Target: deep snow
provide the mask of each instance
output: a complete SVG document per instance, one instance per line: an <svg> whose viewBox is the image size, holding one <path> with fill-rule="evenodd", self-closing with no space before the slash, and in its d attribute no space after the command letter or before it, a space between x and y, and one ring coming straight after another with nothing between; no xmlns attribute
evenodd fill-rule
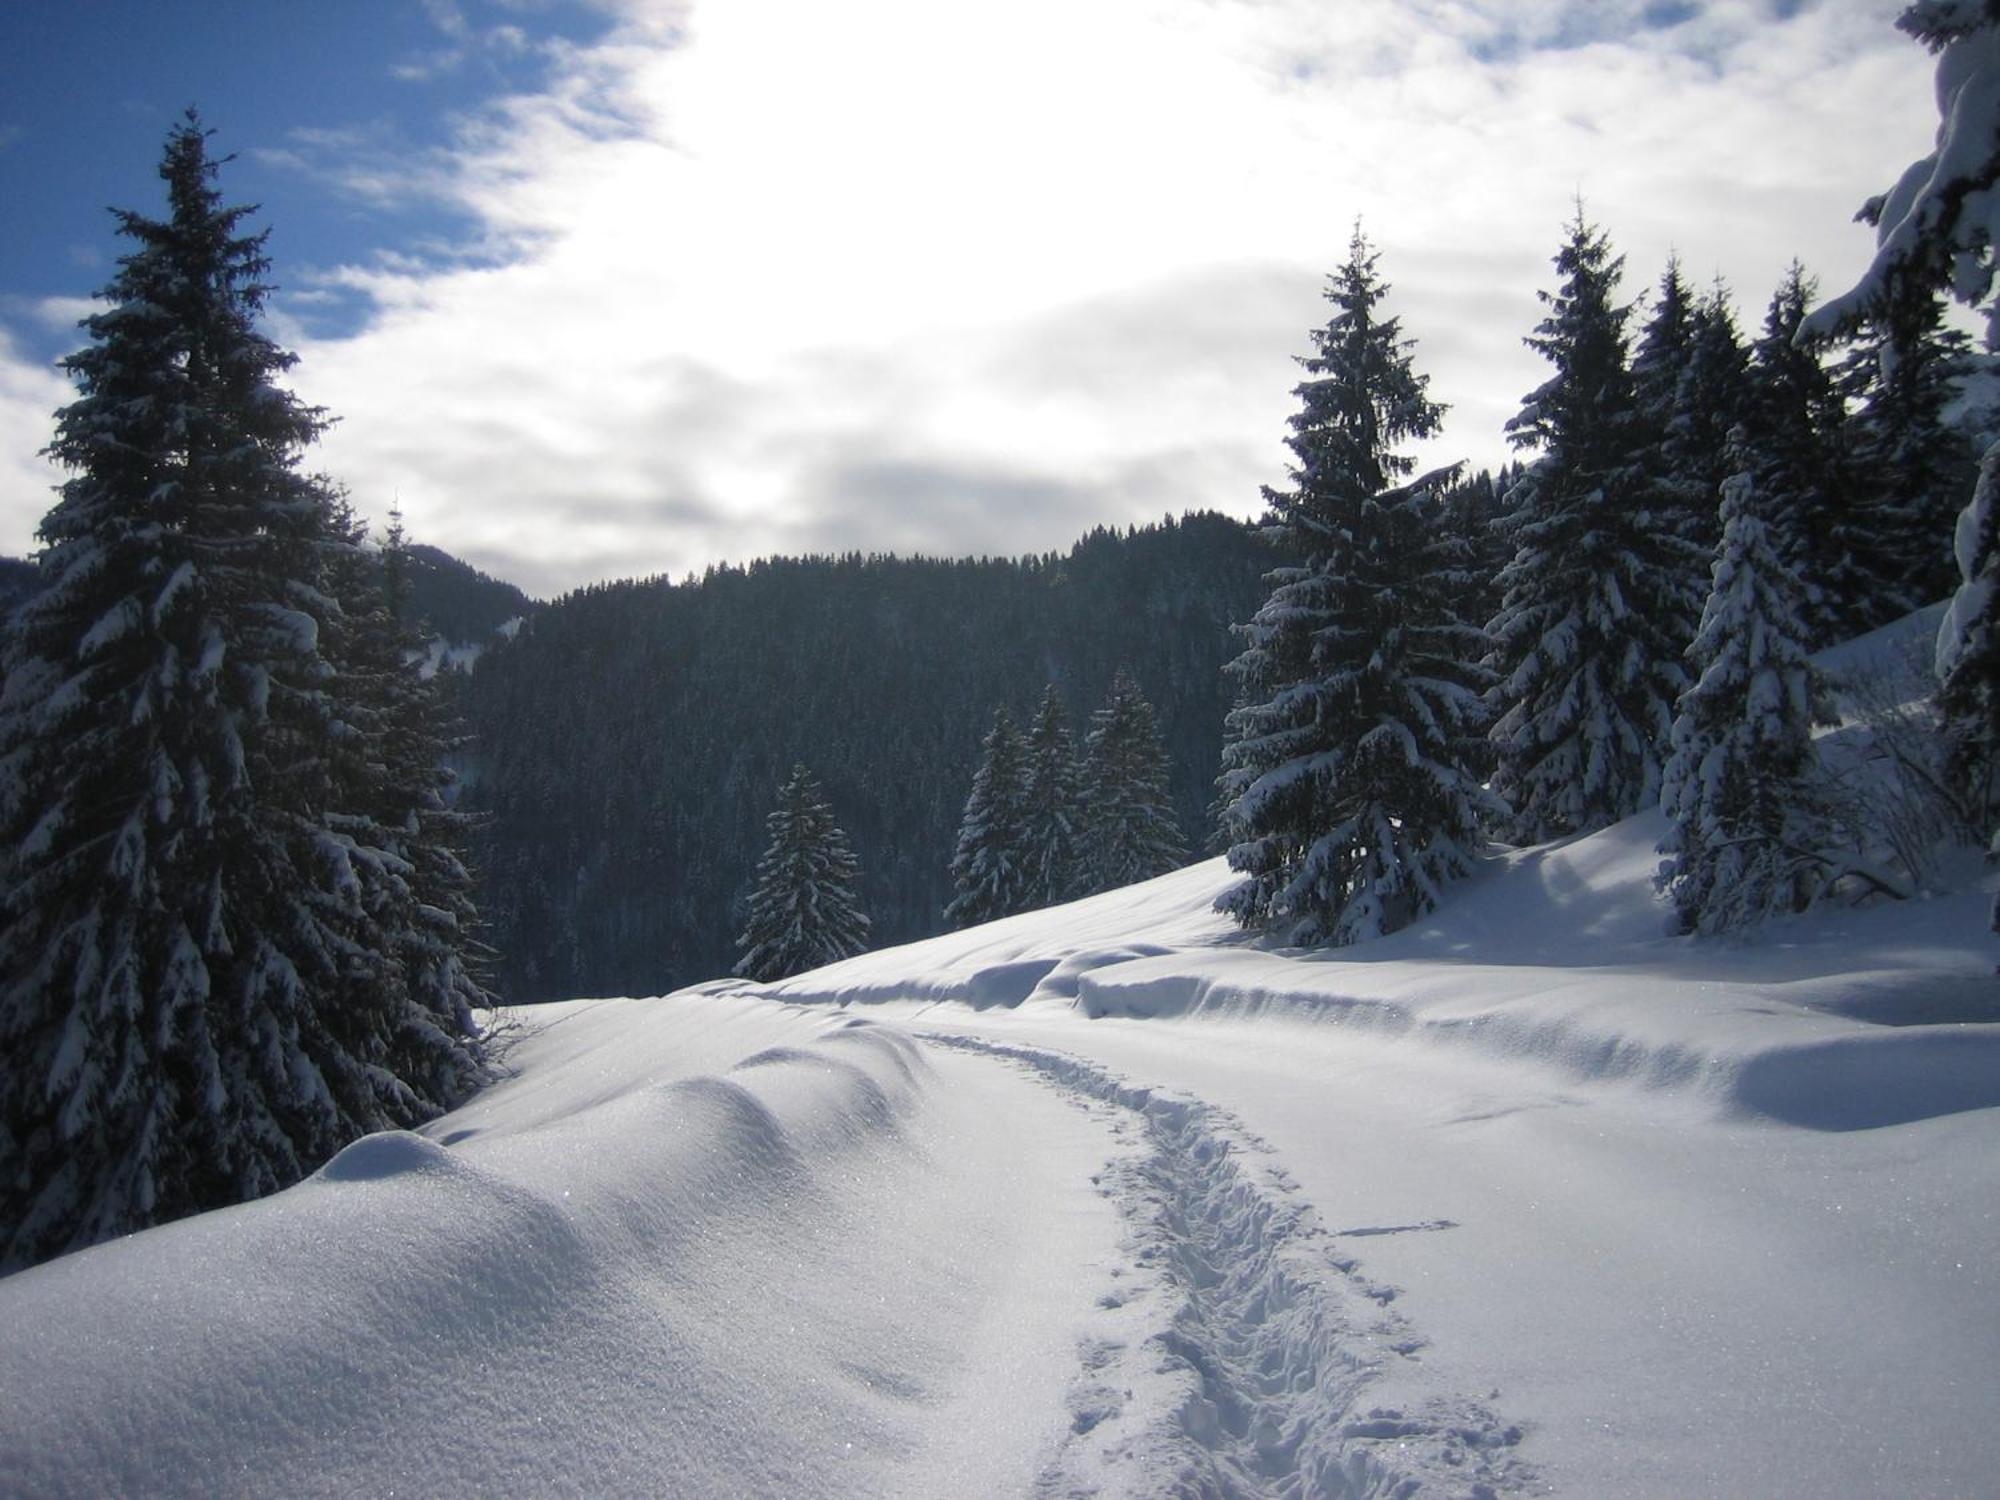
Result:
<svg viewBox="0 0 2000 1500"><path fill-rule="evenodd" d="M1778 922L1750 943L1667 938L1651 880L1662 823L1651 813L1594 836L1496 858L1431 921L1342 953L1277 952L1243 940L1209 906L1229 875L1217 861L1103 897L848 961L772 987L717 983L661 999L579 1002L535 1012L507 1080L427 1131L358 1141L307 1184L263 1202L157 1229L0 1281L0 1494L1374 1495L1799 1496L1991 1494L2000 1459L2000 1288L1990 1254L2000 1222L2000 998L1979 867L1968 856L1953 894Z"/></svg>

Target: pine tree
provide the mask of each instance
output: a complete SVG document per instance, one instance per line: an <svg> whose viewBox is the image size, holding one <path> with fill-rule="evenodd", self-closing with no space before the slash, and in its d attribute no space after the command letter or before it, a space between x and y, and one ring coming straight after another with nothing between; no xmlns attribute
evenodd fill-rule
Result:
<svg viewBox="0 0 2000 1500"><path fill-rule="evenodd" d="M1024 904L1031 909L1068 900L1078 889L1084 813L1080 772L1060 693L1050 684L1026 736L1023 799L1028 878Z"/></svg>
<svg viewBox="0 0 2000 1500"><path fill-rule="evenodd" d="M1915 0L1895 24L1938 55L1936 96L1941 118L1934 152L1907 168L1892 190L1865 203L1860 216L1877 228L1877 255L1856 285L1814 313L1801 330L1801 338L1822 339L1849 333L1869 319L1890 316L1925 293L1943 291L1962 303L1983 308L1989 348L2000 338L2000 300L1994 297L1996 262L1992 199L2000 174L2000 154L1992 149L1992 100L2000 82L2000 7L1991 0ZM2000 630L2000 443L1985 452L1972 493L1956 520L1953 537L1959 581L1936 637L1935 661L1949 734L1956 743L1960 774L1986 803L1994 851L2000 847ZM1996 900L1990 923L2000 931L2000 900Z"/></svg>
<svg viewBox="0 0 2000 1500"><path fill-rule="evenodd" d="M1115 673L1104 704L1094 713L1084 747L1083 788L1087 832L1084 859L1085 889L1093 894L1146 880L1179 867L1186 860L1186 845L1168 793L1168 761L1159 737L1154 711L1130 673L1121 666Z"/></svg>
<svg viewBox="0 0 2000 1500"><path fill-rule="evenodd" d="M1662 455L1666 472L1706 509L1709 518L1696 536L1711 547L1716 539L1716 503L1723 481L1733 475L1731 435L1749 416L1752 397L1750 357L1738 327L1727 287L1719 279L1693 309L1688 363L1677 388Z"/></svg>
<svg viewBox="0 0 2000 1500"><path fill-rule="evenodd" d="M950 870L956 894L943 913L947 923L965 928L1028 909L1031 874L1025 806L1025 746L1006 709L997 710L992 728L982 744L982 759L966 802Z"/></svg>
<svg viewBox="0 0 2000 1500"><path fill-rule="evenodd" d="M1866 507L1873 515L1874 553L1867 560L1871 584L1878 592L1867 613L1857 623L1865 629L1949 594L1957 576L1950 543L1954 517L1977 476L1977 456L1967 438L1944 419L1972 362L1966 334L1943 326L1944 300L1930 288L1909 289L1863 324L1840 376L1844 396L1857 407L1853 458Z"/></svg>
<svg viewBox="0 0 2000 1500"><path fill-rule="evenodd" d="M1556 374L1530 397L1508 428L1515 446L1542 451L1510 497L1515 556L1500 577L1503 606L1490 627L1496 643L1491 662L1503 675L1491 698L1502 715L1491 731L1499 756L1492 789L1513 805L1515 837L1528 842L1604 827L1645 805L1657 793L1660 762L1677 698L1687 683L1679 657L1693 631L1701 549L1682 534L1645 463L1649 446L1627 362L1625 328L1630 309L1614 302L1622 263L1580 211L1554 263L1564 279L1559 292L1540 294L1550 312L1527 342L1555 364Z"/></svg>
<svg viewBox="0 0 2000 1500"><path fill-rule="evenodd" d="M870 923L857 898L858 862L817 783L803 765L797 765L779 793L779 806L766 818L771 841L759 864L747 924L737 943L742 955L733 972L764 983L823 966L866 950Z"/></svg>
<svg viewBox="0 0 2000 1500"><path fill-rule="evenodd" d="M1813 591L1807 626L1813 648L1828 646L1880 622L1872 602L1889 586L1874 570L1882 544L1868 523L1848 448L1847 416L1838 388L1815 347L1798 336L1816 292L1814 282L1794 260L1769 303L1762 334L1752 347L1752 401L1746 418L1754 478L1774 546Z"/></svg>
<svg viewBox="0 0 2000 1500"><path fill-rule="evenodd" d="M1674 900L1684 931L1711 933L1754 924L1769 914L1802 910L1824 886L1829 867L1826 810L1814 780L1813 722L1827 716L1826 688L1809 661L1805 635L1810 592L1776 545L1753 474L1745 469L1724 483L1721 512L1723 530L1701 626L1687 653L1698 678L1680 700L1662 790L1662 809L1675 825L1661 851L1669 856L1658 879Z"/></svg>
<svg viewBox="0 0 2000 1500"><path fill-rule="evenodd" d="M1290 942L1344 944L1395 929L1437 905L1443 884L1469 870L1482 817L1503 813L1464 766L1468 744L1485 729L1484 632L1460 613L1476 586L1467 545L1447 527L1434 487L1440 476L1404 485L1415 466L1395 445L1436 434L1443 409L1429 399L1397 320L1384 314L1375 254L1358 232L1325 294L1337 310L1315 339L1292 428L1292 490L1264 492L1280 541L1304 561L1272 573L1272 597L1240 633L1247 647L1231 668L1245 689L1224 755L1232 867L1247 876L1217 901L1243 924L1282 931Z"/></svg>
<svg viewBox="0 0 2000 1500"><path fill-rule="evenodd" d="M1498 478L1487 469L1451 480L1440 491L1437 503L1439 523L1453 544L1462 549L1467 576L1461 616L1482 626L1499 610L1501 599L1496 580L1511 557L1502 495L1519 477L1505 466Z"/></svg>
<svg viewBox="0 0 2000 1500"><path fill-rule="evenodd" d="M466 1098L485 1077L475 1012L494 1006L476 962L475 933L481 924L463 854L471 820L450 803L455 778L445 762L465 741L451 726L440 683L416 669L422 644L401 617L407 605L408 562L400 513L394 512L378 561L362 550L365 530L340 498L332 509L334 547L329 548L328 590L335 605L322 637L332 670L330 685L339 709L334 746L335 779L326 822L354 873L362 913L347 971L348 982L394 998L400 1014L389 1048L389 1068L426 1098L448 1108Z"/></svg>
<svg viewBox="0 0 2000 1500"><path fill-rule="evenodd" d="M222 205L204 132L191 114L169 135L161 169L171 208L165 221L121 212L118 229L136 243L84 325L90 345L64 362L80 393L59 415L49 454L71 472L41 527L43 588L14 621L0 712L0 1059L0 1264L19 1264L181 1214L261 1195L296 1180L358 1134L429 1119L440 1103L393 1073L395 1040L407 1016L401 992L364 983L380 956L354 842L328 820L343 774L344 721L324 643L339 609L325 587L329 558L344 549L326 484L299 471L299 457L326 422L277 384L294 359L256 331L265 292L263 237L241 232L247 209Z"/></svg>
<svg viewBox="0 0 2000 1500"><path fill-rule="evenodd" d="M1645 416L1663 429L1670 418L1681 378L1691 358L1694 335L1695 303L1682 275L1678 254L1673 254L1662 273L1659 291L1630 362L1635 396Z"/></svg>

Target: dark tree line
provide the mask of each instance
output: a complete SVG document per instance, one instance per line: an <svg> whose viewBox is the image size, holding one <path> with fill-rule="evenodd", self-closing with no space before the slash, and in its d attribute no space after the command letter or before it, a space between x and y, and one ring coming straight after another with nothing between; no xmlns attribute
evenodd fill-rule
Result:
<svg viewBox="0 0 2000 1500"><path fill-rule="evenodd" d="M1184 841L1202 843L1228 697L1220 669L1230 653L1229 624L1255 607L1271 552L1244 524L1210 513L1123 531L1096 530L1063 555L958 561L857 557L770 560L689 580L622 583L584 589L536 611L513 642L493 647L457 687L477 745L465 765L469 805L484 820L477 855L503 990L515 1001L594 993L653 993L727 972L736 961L774 789L797 762L811 766L860 859L859 896L878 946L936 933L955 890L949 871L968 794L997 705L1025 724L1053 682L1067 723L1086 726L1124 665L1153 707L1168 763L1167 806Z"/></svg>

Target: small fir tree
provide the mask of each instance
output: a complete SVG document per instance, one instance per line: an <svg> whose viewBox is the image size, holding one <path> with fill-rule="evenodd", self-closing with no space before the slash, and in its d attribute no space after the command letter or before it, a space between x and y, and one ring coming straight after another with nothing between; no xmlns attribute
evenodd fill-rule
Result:
<svg viewBox="0 0 2000 1500"><path fill-rule="evenodd" d="M866 949L870 924L857 895L858 862L817 782L803 765L797 765L779 792L779 806L766 818L771 841L759 864L746 927L737 941L742 955L733 972L764 984L858 954Z"/></svg>
<svg viewBox="0 0 2000 1500"><path fill-rule="evenodd" d="M1687 651L1697 679L1679 702L1662 790L1662 809L1675 826L1664 843L1659 882L1672 898L1684 931L1710 933L1751 925L1770 914L1803 910L1824 886L1833 861L1824 801L1816 782L1811 726L1828 712L1826 689L1808 658L1805 634L1810 592L1775 543L1752 472L1744 471L1725 482L1721 507L1722 534L1700 630Z"/></svg>
<svg viewBox="0 0 2000 1500"><path fill-rule="evenodd" d="M956 894L943 913L953 927L967 927L1027 910L1031 885L1031 864L1025 806L1025 745L1005 708L997 710L992 728L982 744L982 759L966 802L950 870Z"/></svg>
<svg viewBox="0 0 2000 1500"><path fill-rule="evenodd" d="M1083 776L1087 839L1084 861L1086 888L1091 892L1110 890L1167 873L1186 861L1186 844L1168 792L1169 763L1158 733L1154 711L1130 673L1121 666L1115 674L1104 704L1093 715L1086 741Z"/></svg>
<svg viewBox="0 0 2000 1500"><path fill-rule="evenodd" d="M1443 885L1469 870L1483 819L1503 812L1466 767L1466 751L1485 726L1485 633L1460 613L1478 589L1469 548L1426 482L1404 484L1415 464L1394 445L1435 434L1443 409L1428 398L1396 319L1384 315L1375 254L1358 233L1326 294L1337 309L1306 359L1300 411L1292 419L1293 489L1266 493L1278 539L1303 561L1272 573L1272 597L1241 633L1247 648L1230 668L1244 688L1224 756L1230 866L1247 876L1217 901L1243 924L1280 931L1292 942L1340 944L1390 931L1437 905Z"/></svg>
<svg viewBox="0 0 2000 1500"><path fill-rule="evenodd" d="M1646 464L1649 448L1627 361L1625 327L1630 309L1614 301L1622 262L1580 211L1554 264L1564 278L1559 292L1540 294L1550 311L1528 342L1554 364L1556 372L1508 426L1513 443L1542 453L1509 497L1515 555L1499 579L1503 603L1491 626L1499 683L1490 698L1500 715L1491 732L1498 759L1492 789L1514 807L1513 832L1523 843L1594 830L1630 814L1654 798L1675 701L1687 684L1680 657L1693 630L1702 550L1681 532L1673 507L1662 502Z"/></svg>
<svg viewBox="0 0 2000 1500"><path fill-rule="evenodd" d="M1061 902L1075 894L1080 881L1079 863L1084 829L1084 811L1080 770L1061 697L1054 684L1049 685L1026 738L1023 795L1027 864L1026 907L1035 908Z"/></svg>

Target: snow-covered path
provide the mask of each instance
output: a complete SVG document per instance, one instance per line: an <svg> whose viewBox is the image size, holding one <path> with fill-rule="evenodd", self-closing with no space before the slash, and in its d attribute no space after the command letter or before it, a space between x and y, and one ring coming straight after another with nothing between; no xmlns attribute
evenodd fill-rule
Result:
<svg viewBox="0 0 2000 1500"><path fill-rule="evenodd" d="M1331 1257L1403 1317L1403 1328L1351 1344L1383 1358L1361 1406L1410 1413L1469 1394L1531 1435L1520 1449L1557 1493L1596 1496L1938 1496L1986 1494L1996 1453L1990 1418L2000 1397L2000 1282L1985 1249L2000 1203L2000 1162L1991 1110L1864 1132L1810 1132L1731 1118L1638 1088L1591 1086L1417 1043L1304 1025L1134 1021L931 1007L910 1024L1086 1057L1118 1077L1191 1090L1253 1131L1270 1153L1260 1167L1290 1180L1330 1233Z"/></svg>

